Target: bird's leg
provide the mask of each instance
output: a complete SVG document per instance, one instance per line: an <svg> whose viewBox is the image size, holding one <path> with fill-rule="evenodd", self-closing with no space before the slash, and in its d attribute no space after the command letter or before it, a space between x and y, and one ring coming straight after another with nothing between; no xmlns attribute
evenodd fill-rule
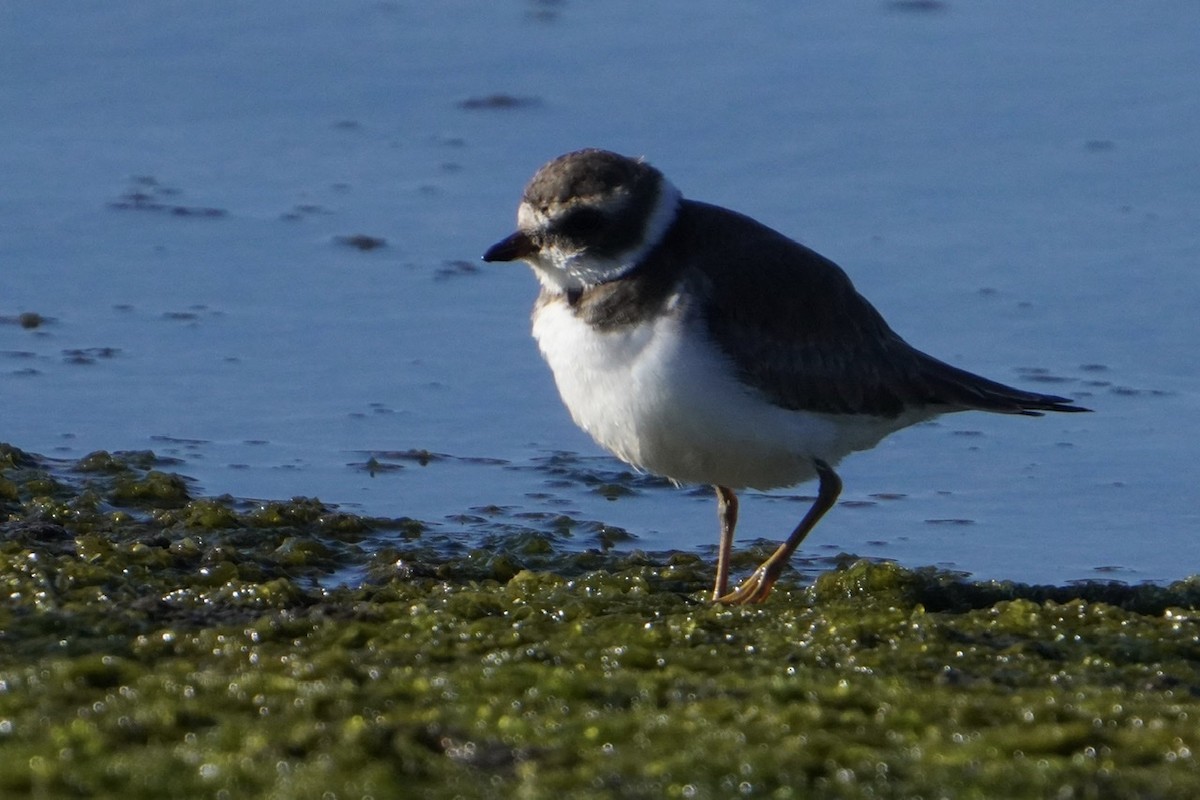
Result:
<svg viewBox="0 0 1200 800"><path fill-rule="evenodd" d="M794 552L821 518L836 502L842 488L841 480L831 467L823 461L814 458L814 463L819 480L818 495L812 506L784 543L735 590L717 597L717 601L726 604L747 604L764 602Z"/></svg>
<svg viewBox="0 0 1200 800"><path fill-rule="evenodd" d="M736 495L731 489L721 486L714 486L718 502L718 516L721 528L718 553L716 577L712 599L716 601L726 594L728 589L729 564L738 514L738 501Z"/></svg>

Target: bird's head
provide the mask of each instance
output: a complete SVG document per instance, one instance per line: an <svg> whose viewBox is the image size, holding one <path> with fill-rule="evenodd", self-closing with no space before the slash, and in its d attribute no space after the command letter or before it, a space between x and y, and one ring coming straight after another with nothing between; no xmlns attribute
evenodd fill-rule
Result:
<svg viewBox="0 0 1200 800"><path fill-rule="evenodd" d="M529 263L546 289L562 292L594 286L620 277L638 264L658 244L675 218L680 202L679 192L659 171L643 161L595 148L561 155L538 170L525 189L518 211L518 231L489 248L482 258L488 262L521 260Z"/></svg>

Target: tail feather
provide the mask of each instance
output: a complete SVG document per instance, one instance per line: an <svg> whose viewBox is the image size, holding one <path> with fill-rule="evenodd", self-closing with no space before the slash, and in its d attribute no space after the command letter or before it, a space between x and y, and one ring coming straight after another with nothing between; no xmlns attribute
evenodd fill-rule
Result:
<svg viewBox="0 0 1200 800"><path fill-rule="evenodd" d="M1090 412L1091 409L1077 405L1073 399L1056 395L1033 392L1012 387L963 370L927 356L925 378L934 389L940 401L967 410L977 410L1033 416L1042 416L1044 412Z"/></svg>

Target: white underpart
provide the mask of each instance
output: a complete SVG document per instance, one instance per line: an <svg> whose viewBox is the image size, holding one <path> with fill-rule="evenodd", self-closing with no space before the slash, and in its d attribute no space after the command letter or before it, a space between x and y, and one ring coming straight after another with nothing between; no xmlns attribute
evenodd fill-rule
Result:
<svg viewBox="0 0 1200 800"><path fill-rule="evenodd" d="M640 242L615 258L600 258L585 251L565 251L551 247L545 247L525 260L530 263L543 286L554 291L585 288L618 278L635 265L657 245L676 217L681 198L680 191L664 178L660 185L660 191ZM551 220L539 210L523 202L518 210L518 228L524 231L533 231L545 228ZM588 203L601 212L617 210L628 198L618 195L605 204ZM558 215L566 214L577 201L572 201L553 211Z"/></svg>
<svg viewBox="0 0 1200 800"><path fill-rule="evenodd" d="M533 334L554 375L561 395L575 422L617 457L638 468L682 482L764 489L793 485L815 476L814 457L833 465L850 452L871 448L887 434L932 415L912 415L893 419L790 411L770 403L763 394L739 382L733 366L709 339L701 318L689 308L686 296L675 295L663 314L639 325L602 333L577 317L563 301L543 305L534 314Z"/></svg>

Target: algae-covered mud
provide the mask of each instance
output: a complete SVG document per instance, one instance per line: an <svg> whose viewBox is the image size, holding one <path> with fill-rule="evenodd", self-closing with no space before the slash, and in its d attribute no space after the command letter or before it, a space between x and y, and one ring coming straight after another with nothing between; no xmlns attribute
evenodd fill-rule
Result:
<svg viewBox="0 0 1200 800"><path fill-rule="evenodd" d="M1200 797L1200 578L1165 586L1094 584L1048 587L966 582L953 575L849 559L808 585L785 582L761 608L716 608L703 600L713 567L696 555L565 550L550 527L502 526L484 549L467 550L417 520L352 517L308 498L266 503L202 497L154 453L93 454L77 462L53 462L4 445L0 452L0 797L429 798L474 797Z"/></svg>

